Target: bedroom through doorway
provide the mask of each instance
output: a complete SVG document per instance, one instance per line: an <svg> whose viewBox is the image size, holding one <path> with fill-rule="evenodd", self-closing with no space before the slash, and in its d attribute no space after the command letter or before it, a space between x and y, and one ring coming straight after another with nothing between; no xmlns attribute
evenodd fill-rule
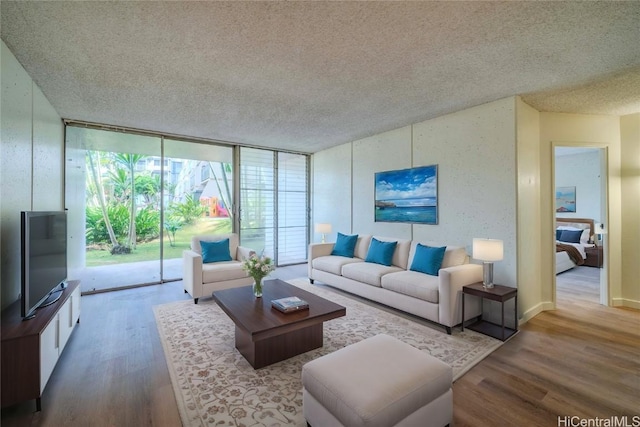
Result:
<svg viewBox="0 0 640 427"><path fill-rule="evenodd" d="M554 229L556 234L556 301L571 302L584 302L607 305L606 254L607 177L606 158L606 148L573 145L568 146L555 145L554 152L555 223Z"/></svg>

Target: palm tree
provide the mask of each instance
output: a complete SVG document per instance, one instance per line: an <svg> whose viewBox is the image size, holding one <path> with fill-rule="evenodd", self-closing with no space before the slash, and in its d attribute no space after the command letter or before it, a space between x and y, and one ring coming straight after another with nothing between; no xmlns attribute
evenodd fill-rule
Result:
<svg viewBox="0 0 640 427"><path fill-rule="evenodd" d="M93 186L95 189L95 196L98 201L109 237L113 248L119 247L119 242L118 242L109 218L104 193L104 189L102 184L100 168L101 160L99 151L87 151L87 155L91 174L90 175L93 181ZM94 162L93 155L95 155L98 161Z"/></svg>
<svg viewBox="0 0 640 427"><path fill-rule="evenodd" d="M136 245L136 224L135 226L136 208L135 175L135 165L146 156L140 154L124 153L115 153L115 161L126 167L129 171L130 187L130 219L127 246L134 249Z"/></svg>

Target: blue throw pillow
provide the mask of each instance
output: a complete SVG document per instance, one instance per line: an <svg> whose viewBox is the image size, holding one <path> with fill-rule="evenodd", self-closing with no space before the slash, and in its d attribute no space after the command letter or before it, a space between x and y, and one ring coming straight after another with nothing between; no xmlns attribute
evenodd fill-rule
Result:
<svg viewBox="0 0 640 427"><path fill-rule="evenodd" d="M435 276L438 276L438 272L441 267L444 256L446 250L446 246L442 247L432 247L424 245L418 243L416 249L410 270L419 272Z"/></svg>
<svg viewBox="0 0 640 427"><path fill-rule="evenodd" d="M391 266L393 256L397 243L398 242L383 242L373 238L372 239L365 261L379 264L387 266Z"/></svg>
<svg viewBox="0 0 640 427"><path fill-rule="evenodd" d="M561 239L562 231L564 230L558 229L556 231L556 240L560 241L559 240Z"/></svg>
<svg viewBox="0 0 640 427"><path fill-rule="evenodd" d="M203 263L208 263L226 261L231 261L232 259L230 254L229 243L229 238L223 240L211 242L204 241L200 241L201 246Z"/></svg>
<svg viewBox="0 0 640 427"><path fill-rule="evenodd" d="M574 243L580 243L580 239L583 231L581 230L562 230L562 232L559 240L563 242Z"/></svg>
<svg viewBox="0 0 640 427"><path fill-rule="evenodd" d="M356 244L357 243L358 235L345 235L339 232L337 234L337 239L333 249L331 255L343 256L346 257L353 258Z"/></svg>

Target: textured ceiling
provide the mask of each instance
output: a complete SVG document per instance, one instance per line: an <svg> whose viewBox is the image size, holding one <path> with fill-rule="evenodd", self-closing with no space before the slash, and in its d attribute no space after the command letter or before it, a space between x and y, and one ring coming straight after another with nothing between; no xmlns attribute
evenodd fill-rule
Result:
<svg viewBox="0 0 640 427"><path fill-rule="evenodd" d="M516 94L539 111L624 115L640 111L640 2L164 2L13 2L1 1L1 37L63 118L305 152L313 152L349 141Z"/></svg>

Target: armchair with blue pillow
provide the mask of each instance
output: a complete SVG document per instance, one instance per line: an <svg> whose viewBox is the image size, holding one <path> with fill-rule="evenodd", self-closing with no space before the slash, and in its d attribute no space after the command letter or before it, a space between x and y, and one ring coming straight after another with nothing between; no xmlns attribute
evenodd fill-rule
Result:
<svg viewBox="0 0 640 427"><path fill-rule="evenodd" d="M252 285L253 280L242 267L244 260L256 252L252 250L239 245L239 236L235 233L220 235L201 235L192 237L190 250L183 251L183 280L185 293L189 293L197 305L199 297L210 297L214 291L230 288Z"/></svg>

